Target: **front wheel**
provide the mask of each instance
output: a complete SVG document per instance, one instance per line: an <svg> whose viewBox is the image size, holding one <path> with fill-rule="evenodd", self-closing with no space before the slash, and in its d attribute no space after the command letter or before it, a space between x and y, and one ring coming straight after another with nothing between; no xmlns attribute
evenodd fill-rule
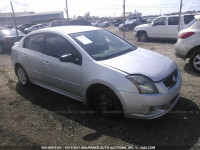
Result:
<svg viewBox="0 0 200 150"><path fill-rule="evenodd" d="M148 37L147 33L145 32L140 32L138 35L138 40L139 42L143 42L147 41Z"/></svg>
<svg viewBox="0 0 200 150"><path fill-rule="evenodd" d="M22 86L28 86L29 84L29 79L24 69L20 66L18 66L16 72L17 70L17 76L19 81Z"/></svg>
<svg viewBox="0 0 200 150"><path fill-rule="evenodd" d="M125 30L126 32L129 31L129 27L125 27Z"/></svg>
<svg viewBox="0 0 200 150"><path fill-rule="evenodd" d="M113 91L106 87L100 87L96 89L93 94L93 99L96 111L98 113L102 114L106 116L120 116L118 115L122 114L122 107L120 102L118 98Z"/></svg>
<svg viewBox="0 0 200 150"><path fill-rule="evenodd" d="M192 68L195 72L200 73L200 50L199 50L195 52L191 55L190 60L189 62Z"/></svg>

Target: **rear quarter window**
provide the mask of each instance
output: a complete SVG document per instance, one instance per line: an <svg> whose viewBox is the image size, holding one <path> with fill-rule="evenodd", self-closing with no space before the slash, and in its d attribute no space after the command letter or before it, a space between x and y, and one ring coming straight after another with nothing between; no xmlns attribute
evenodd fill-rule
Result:
<svg viewBox="0 0 200 150"><path fill-rule="evenodd" d="M29 37L25 38L23 45L23 48L28 48L28 38Z"/></svg>
<svg viewBox="0 0 200 150"><path fill-rule="evenodd" d="M184 23L187 24L191 22L194 18L194 15L187 15L185 16L184 17Z"/></svg>

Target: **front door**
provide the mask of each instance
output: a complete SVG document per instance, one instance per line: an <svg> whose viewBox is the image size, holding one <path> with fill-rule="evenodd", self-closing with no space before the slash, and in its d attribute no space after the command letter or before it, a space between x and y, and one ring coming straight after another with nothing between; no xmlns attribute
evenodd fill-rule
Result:
<svg viewBox="0 0 200 150"><path fill-rule="evenodd" d="M148 35L149 37L158 38L166 38L166 17L161 17L157 19L156 19L151 26L149 30L149 35Z"/></svg>
<svg viewBox="0 0 200 150"><path fill-rule="evenodd" d="M81 72L82 67L80 63L76 64L71 62L61 62L59 58L64 55L71 54L81 61L81 55L78 51L68 40L61 36L57 34L53 33L47 33L46 36L46 49L43 63L44 67L44 73L45 83L60 90L64 90L66 92L78 97L78 99L81 95L80 88L82 70Z"/></svg>

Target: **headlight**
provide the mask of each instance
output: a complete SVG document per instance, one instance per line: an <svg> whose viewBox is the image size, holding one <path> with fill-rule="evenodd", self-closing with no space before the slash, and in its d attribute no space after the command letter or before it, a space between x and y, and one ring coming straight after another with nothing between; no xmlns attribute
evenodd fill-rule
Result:
<svg viewBox="0 0 200 150"><path fill-rule="evenodd" d="M137 88L139 92L139 93L144 94L149 94L158 93L158 89L157 88L153 82L153 81L146 77L141 75L129 75L125 77L130 80L133 84L134 83Z"/></svg>

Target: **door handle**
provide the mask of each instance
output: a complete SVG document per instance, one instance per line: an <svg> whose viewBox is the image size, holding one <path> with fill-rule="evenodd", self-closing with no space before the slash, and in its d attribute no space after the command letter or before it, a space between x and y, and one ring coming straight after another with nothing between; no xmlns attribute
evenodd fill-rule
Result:
<svg viewBox="0 0 200 150"><path fill-rule="evenodd" d="M46 65L49 65L49 62L47 61L42 62Z"/></svg>
<svg viewBox="0 0 200 150"><path fill-rule="evenodd" d="M23 53L21 55L25 57L27 57L27 55Z"/></svg>

